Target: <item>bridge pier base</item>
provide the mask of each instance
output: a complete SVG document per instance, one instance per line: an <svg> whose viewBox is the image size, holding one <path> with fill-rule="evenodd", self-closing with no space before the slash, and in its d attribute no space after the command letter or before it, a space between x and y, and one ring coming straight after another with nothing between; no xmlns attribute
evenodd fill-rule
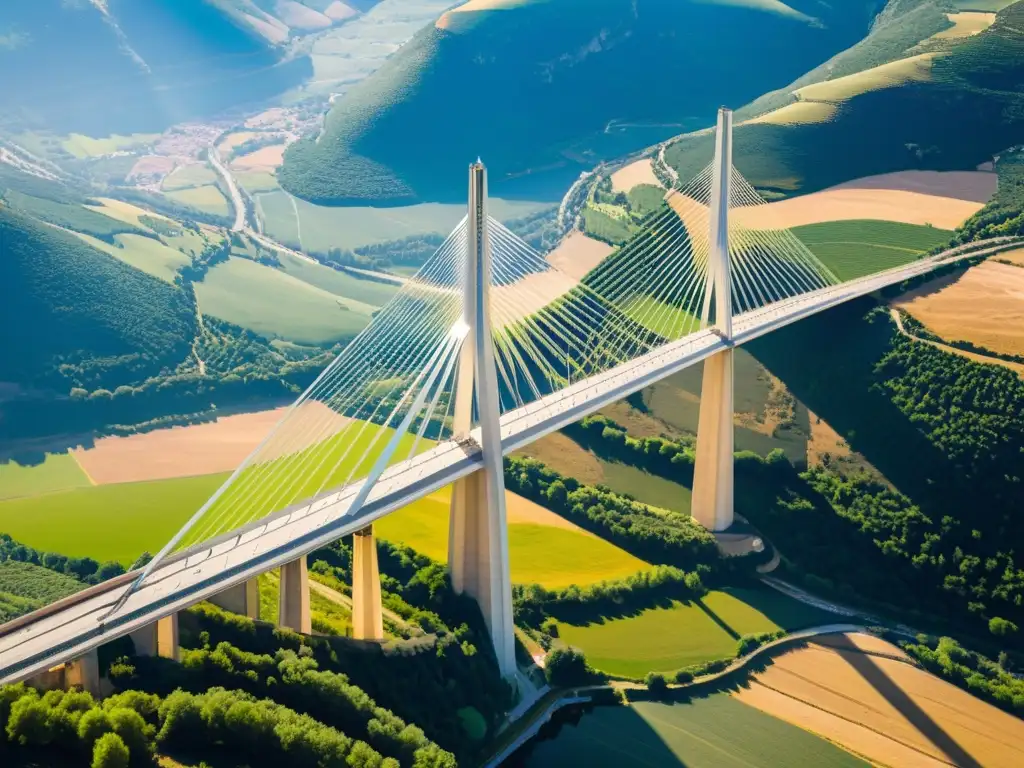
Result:
<svg viewBox="0 0 1024 768"><path fill-rule="evenodd" d="M259 589L258 576L240 583L209 598L209 602L227 611L248 617L255 620L260 618L259 613Z"/></svg>
<svg viewBox="0 0 1024 768"><path fill-rule="evenodd" d="M733 456L734 434L733 416L734 384L734 350L727 349L705 360L701 393L691 513L694 520L712 532L723 531L732 525L734 512L734 460Z"/></svg>
<svg viewBox="0 0 1024 768"><path fill-rule="evenodd" d="M152 624L146 626L130 634L137 656L159 656L177 661L180 657L178 623L178 614L175 613Z"/></svg>
<svg viewBox="0 0 1024 768"><path fill-rule="evenodd" d="M379 640L384 638L382 603L377 549L372 525L354 533L353 540L352 584L353 614L353 635L355 639L366 640Z"/></svg>
<svg viewBox="0 0 1024 768"><path fill-rule="evenodd" d="M449 547L449 567L454 591L472 596L477 601L491 635L501 673L508 678L516 673L510 581L504 521L504 482L494 491L501 494L501 510L495 509L492 503L487 470L481 470L456 482L453 486L450 516Z"/></svg>
<svg viewBox="0 0 1024 768"><path fill-rule="evenodd" d="M305 556L280 567L279 625L304 634L312 634L310 603L310 596L307 565Z"/></svg>
<svg viewBox="0 0 1024 768"><path fill-rule="evenodd" d="M100 677L98 653L95 648L77 659L66 664L64 668L64 688L78 687L96 697L100 696Z"/></svg>

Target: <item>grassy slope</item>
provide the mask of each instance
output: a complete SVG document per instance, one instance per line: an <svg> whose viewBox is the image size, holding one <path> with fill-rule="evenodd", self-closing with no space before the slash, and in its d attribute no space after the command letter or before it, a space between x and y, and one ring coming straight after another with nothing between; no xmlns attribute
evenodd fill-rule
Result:
<svg viewBox="0 0 1024 768"><path fill-rule="evenodd" d="M179 250L169 247L159 240L132 234L119 234L114 236L115 244L111 245L102 241L80 233L81 238L90 245L147 274L172 284L179 269L190 264L191 260Z"/></svg>
<svg viewBox="0 0 1024 768"><path fill-rule="evenodd" d="M0 239L5 257L0 263L0 284L4 285L5 300L0 305L0 345L5 351L0 366L0 380L17 381L45 372L59 356L72 359L84 353L90 356L113 356L141 352L168 358L183 359L194 331L194 315L184 292L130 267L82 242L79 238L28 219L0 206Z"/></svg>
<svg viewBox="0 0 1024 768"><path fill-rule="evenodd" d="M273 268L240 258L233 258L209 271L202 282L195 285L196 295L203 312L272 338L280 337L301 343L320 344L351 336L370 322L367 307L339 297Z"/></svg>
<svg viewBox="0 0 1024 768"><path fill-rule="evenodd" d="M616 766L622 768L644 768L650 766L686 766L690 768L774 768L780 766L827 768L859 768L867 763L803 729L754 709L723 693L683 704L640 702L621 707L600 707L585 715L575 727L561 729L553 740L539 742L526 760L527 768L562 765Z"/></svg>
<svg viewBox="0 0 1024 768"><path fill-rule="evenodd" d="M641 678L648 672L672 672L683 667L729 656L735 652L737 641L742 635L786 629L794 629L834 621L834 616L793 601L769 590L730 590L711 592L700 601L685 604L675 601L660 607L647 609L631 617L608 619L603 622L582 626L559 623L559 636L564 643L583 650L592 666L610 674Z"/></svg>
<svg viewBox="0 0 1024 768"><path fill-rule="evenodd" d="M1003 9L991 28L971 38L930 41L926 47L941 54L933 59L927 81L894 82L892 87L870 90L842 100L833 120L814 124L773 125L759 124L737 126L734 147L735 164L756 186L786 193L811 191L861 176L915 168L939 170L970 169L1018 141L1024 121L1024 97L1019 90L1024 73L1024 2ZM884 25L863 44L790 85L784 92L758 101L743 113L754 114L782 105L793 98L787 93L812 82L843 76L920 52L916 44L950 24L937 8L919 3L911 14ZM686 136L666 152L666 159L687 179L708 161L713 136Z"/></svg>
<svg viewBox="0 0 1024 768"><path fill-rule="evenodd" d="M644 11L636 14L632 0L593 0L582 15L573 0L552 0L491 12L452 14L448 29L425 28L376 72L336 101L319 141L305 140L291 146L278 176L283 188L308 200L356 205L374 200L393 204L420 199L462 199L467 151L489 163L492 190L537 188L546 176L562 185L598 159L642 147L709 116L722 101L741 103L786 82L867 33L868 3L854 2L828 6L806 0L791 0L789 7L819 21L796 17L780 4L708 4L675 0L648 0ZM720 58L719 78L694 78L691 73L723 45L748 53L734 61ZM473 99L452 99L452 94L475 93ZM725 37L706 34L709 28L724 30ZM590 48L596 38L603 41L599 51ZM678 94L676 99L656 98L663 93Z"/></svg>
<svg viewBox="0 0 1024 768"><path fill-rule="evenodd" d="M57 491L90 486L89 479L74 458L68 454L47 454L42 464L30 465L21 465L13 460L0 464L0 500L37 495Z"/></svg>

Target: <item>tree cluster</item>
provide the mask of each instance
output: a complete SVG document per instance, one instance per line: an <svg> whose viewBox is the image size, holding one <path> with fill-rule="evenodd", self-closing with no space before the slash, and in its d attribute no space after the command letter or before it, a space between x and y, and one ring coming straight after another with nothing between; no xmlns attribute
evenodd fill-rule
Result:
<svg viewBox="0 0 1024 768"><path fill-rule="evenodd" d="M120 563L113 561L101 563L90 557L70 557L57 553L41 551L20 543L7 534L0 532L0 564L9 561L32 564L69 577L87 585L97 584L125 573L125 569Z"/></svg>
<svg viewBox="0 0 1024 768"><path fill-rule="evenodd" d="M572 478L563 477L535 459L508 456L505 460L505 482L507 488L546 507L648 562L670 565L693 571L702 566L709 571L721 563L721 558L713 536L687 516L667 511L655 511L642 503L601 488L584 485Z"/></svg>

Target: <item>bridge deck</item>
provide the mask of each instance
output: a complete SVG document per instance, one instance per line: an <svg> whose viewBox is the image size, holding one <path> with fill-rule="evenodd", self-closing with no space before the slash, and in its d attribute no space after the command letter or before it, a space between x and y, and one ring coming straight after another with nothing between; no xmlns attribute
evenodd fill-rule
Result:
<svg viewBox="0 0 1024 768"><path fill-rule="evenodd" d="M116 615L100 623L100 619L128 588L129 577L90 589L0 627L0 684L24 679L207 598L227 588L307 554L479 469L483 465L476 443L460 444L449 441L387 470L360 510L350 515L350 506L359 489L359 482L290 508L174 557L157 568ZM813 314L943 266L963 256L957 248L939 256L774 304L734 318L733 339L730 343L708 329L667 344L635 360L589 378L507 414L501 420L503 453L507 454L730 346L740 345ZM1001 238L999 243L976 254L989 254L1009 246L1010 238Z"/></svg>

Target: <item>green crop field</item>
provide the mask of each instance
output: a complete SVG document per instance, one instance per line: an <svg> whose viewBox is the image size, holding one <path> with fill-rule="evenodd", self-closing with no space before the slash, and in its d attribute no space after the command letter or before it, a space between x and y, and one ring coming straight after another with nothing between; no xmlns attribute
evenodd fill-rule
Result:
<svg viewBox="0 0 1024 768"><path fill-rule="evenodd" d="M146 482L97 486L4 501L0 501L0 531L29 546L70 556L92 557L100 561L114 560L129 566L144 550L154 553L164 546L185 522L213 493L225 478L224 474Z"/></svg>
<svg viewBox="0 0 1024 768"><path fill-rule="evenodd" d="M528 523L511 523L509 527L509 553L512 579L514 583L538 583L549 588L561 588L572 584L585 585L608 579L622 578L647 568L648 564L603 540L580 531ZM449 503L443 499L429 496L375 523L376 534L384 539L405 544L440 562L447 562L449 515Z"/></svg>
<svg viewBox="0 0 1024 768"><path fill-rule="evenodd" d="M276 253L284 272L306 283L338 296L361 303L369 310L382 306L388 302L398 290L399 285L358 278L346 272L337 270L285 253Z"/></svg>
<svg viewBox="0 0 1024 768"><path fill-rule="evenodd" d="M26 497L87 486L91 485L88 477L73 456L65 454L47 454L44 461L37 465L21 465L14 461L0 463L0 501L21 497Z"/></svg>
<svg viewBox="0 0 1024 768"><path fill-rule="evenodd" d="M658 476L650 474L631 465L599 459L604 475L604 484L614 491L630 495L643 503L669 510L689 514L691 507L691 490L680 484Z"/></svg>
<svg viewBox="0 0 1024 768"><path fill-rule="evenodd" d="M286 243L298 246L301 231L301 248L310 252L325 253L333 248L350 249L400 239L411 235L432 233L446 235L465 217L466 205L432 203L390 208L316 206L301 199L291 198L284 190L260 194L257 198L261 217L268 235ZM488 202L490 214L501 221L519 218L551 207L551 203L520 201L508 201L492 197ZM297 231L296 216L301 224Z"/></svg>
<svg viewBox="0 0 1024 768"><path fill-rule="evenodd" d="M791 768L862 768L869 764L818 736L747 705L724 693L684 703L635 702L627 706L597 707L573 727L562 727L553 738L538 742L524 761L527 768L584 765L594 768L650 768L654 766L677 766L689 768L775 768L782 765Z"/></svg>
<svg viewBox="0 0 1024 768"><path fill-rule="evenodd" d="M94 138L80 134L72 133L62 143L64 149L79 159L108 155L118 151L153 143L160 138L160 134L137 134L125 136L114 134L105 138Z"/></svg>
<svg viewBox="0 0 1024 768"><path fill-rule="evenodd" d="M115 246L87 235L75 233L92 246L109 254L129 265L166 282L173 284L178 270L191 263L190 258L180 251L166 245L161 241L152 238L133 234L119 234L114 236Z"/></svg>
<svg viewBox="0 0 1024 768"><path fill-rule="evenodd" d="M639 184L631 189L626 195L631 209L634 213L643 216L659 209L664 203L666 189L650 184Z"/></svg>
<svg viewBox="0 0 1024 768"><path fill-rule="evenodd" d="M275 191L281 189L274 174L263 171L239 171L234 174L238 184L251 194Z"/></svg>
<svg viewBox="0 0 1024 768"><path fill-rule="evenodd" d="M582 626L559 623L559 635L563 643L583 650L590 664L600 671L639 679L649 672L671 672L683 667L734 655L737 641L742 635L809 626L834 620L830 615L766 590L731 590L712 591L699 602L681 603L673 600L670 607L650 608L636 615Z"/></svg>
<svg viewBox="0 0 1024 768"><path fill-rule="evenodd" d="M227 199L217 186L211 184L203 186L166 192L166 196L176 201L216 216L230 216L230 207Z"/></svg>
<svg viewBox="0 0 1024 768"><path fill-rule="evenodd" d="M953 232L928 226L873 220L851 220L815 224L796 227L790 230L842 280L850 280L911 262L930 249L949 243Z"/></svg>
<svg viewBox="0 0 1024 768"><path fill-rule="evenodd" d="M635 297L623 306L623 311L628 317L652 331L668 339L677 339L699 329L699 319L684 309L672 306L651 297Z"/></svg>
<svg viewBox="0 0 1024 768"><path fill-rule="evenodd" d="M232 258L210 270L203 281L195 284L196 295L203 312L272 338L281 338L307 344L329 343L354 335L367 325L373 308L348 298L344 299L279 270L241 258Z"/></svg>
<svg viewBox="0 0 1024 768"><path fill-rule="evenodd" d="M588 205L583 210L583 229L585 233L597 239L616 245L620 245L626 242L634 232L634 228L628 222L616 219L601 211Z"/></svg>
<svg viewBox="0 0 1024 768"><path fill-rule="evenodd" d="M211 185L215 184L218 177L215 172L204 164L193 164L185 166L181 166L176 169L164 179L161 188L165 191L174 191Z"/></svg>

